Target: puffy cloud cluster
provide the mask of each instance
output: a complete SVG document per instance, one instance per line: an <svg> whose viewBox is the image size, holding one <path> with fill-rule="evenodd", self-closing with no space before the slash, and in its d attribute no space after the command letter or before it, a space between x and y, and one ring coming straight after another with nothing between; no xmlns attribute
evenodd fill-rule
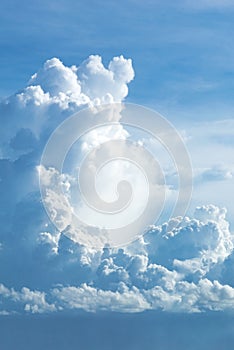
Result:
<svg viewBox="0 0 234 350"><path fill-rule="evenodd" d="M105 248L97 250L80 245L61 233L42 232L37 238L37 245L30 248L37 262L32 265L38 279L43 275L44 281L40 281L41 289L35 290L38 280L30 280L31 289L23 287L18 291L1 285L1 299L5 306L4 312L24 310L28 312L52 312L56 311L80 309L93 312L99 310L109 310L121 312L137 312L157 309L170 311L197 312L208 310L222 310L234 308L234 287L219 282L219 270L225 266L225 259L231 255L233 250L233 236L229 230L228 224L225 218L225 211L211 205L197 208L194 218L176 219L180 221L177 227L168 231L171 221L159 227L154 227L139 240L129 245L123 249Z"/></svg>
<svg viewBox="0 0 234 350"><path fill-rule="evenodd" d="M32 76L27 85L23 90L1 102L0 107L0 117L1 125L4 125L0 132L1 140L1 153L2 157L14 157L24 152L33 146L38 148L40 141L43 143L50 133L53 130L68 116L76 112L85 107L97 105L101 103L120 102L127 96L128 90L127 84L133 80L134 76L134 72L131 59L126 59L122 56L113 58L110 62L108 68L104 67L100 56L91 56L79 66L66 67L58 58L53 58L45 62L44 66L36 73ZM23 144L18 141L24 138Z"/></svg>
<svg viewBox="0 0 234 350"><path fill-rule="evenodd" d="M71 114L86 106L94 106L103 102L120 101L127 96L127 84L135 77L131 62L121 56L113 59L109 64L108 68L104 68L100 56L91 56L78 67L67 67L59 60L55 58L47 61L39 72L33 75L26 88L0 103L1 133L0 185L1 228L0 239L0 313L19 312L39 313L78 309L83 309L87 311L108 310L127 312L139 312L145 310L160 309L174 311L196 312L206 310L219 310L234 308L234 291L232 281L227 279L222 284L222 271L228 268L232 272L231 265L226 263L231 260L233 249L233 237L226 219L226 210L210 205L197 208L193 218L175 218L159 227L152 226L144 237L122 249L106 247L102 249L92 249L76 242L65 221L66 208L62 208L55 192L50 194L50 200L57 204L58 211L54 215L61 215L61 230L56 230L50 222L42 205L38 185L38 169L42 150L52 130ZM104 140L117 138L126 139L129 133L119 124L114 128L104 129L98 134L90 134L83 140L82 151L86 151ZM59 180L66 193L73 180L65 175L61 177L52 169L45 173L45 181L53 181L56 187Z"/></svg>
<svg viewBox="0 0 234 350"><path fill-rule="evenodd" d="M33 313L41 313L55 311L56 309L54 304L49 304L45 299L45 293L36 291L32 291L25 287L22 288L20 292L16 292L13 288L9 289L7 288L2 284L0 284L0 295L2 299L2 300L6 299L10 301L10 304L14 304L12 306L13 309L15 303L15 310L20 312L20 308L23 304L25 311ZM8 312L5 313L8 314Z"/></svg>
<svg viewBox="0 0 234 350"><path fill-rule="evenodd" d="M103 66L102 61L100 56L96 56L92 55L85 61L82 64L77 70L77 74L81 82L81 87L85 94L91 99L100 99L100 95L103 102L120 101L127 96L128 92L127 84L134 78L134 72L132 67L132 63L130 59L126 60L123 56L118 57L114 57L110 62L107 69Z"/></svg>

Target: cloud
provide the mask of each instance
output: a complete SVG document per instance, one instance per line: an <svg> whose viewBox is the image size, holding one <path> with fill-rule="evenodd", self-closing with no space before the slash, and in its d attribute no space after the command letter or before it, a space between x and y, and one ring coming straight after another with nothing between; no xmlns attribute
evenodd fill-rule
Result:
<svg viewBox="0 0 234 350"><path fill-rule="evenodd" d="M55 311L56 309L54 304L50 304L46 301L45 297L45 293L37 291L32 291L25 287L24 286L20 292L16 292L13 288L9 289L7 288L2 284L0 284L0 295L2 299L2 302L5 298L6 299L10 301L10 304L15 304L16 306L16 311L20 310L20 308L23 304L25 312L38 313L42 313Z"/></svg>
<svg viewBox="0 0 234 350"><path fill-rule="evenodd" d="M183 220L179 218L179 225L171 230L167 231L165 225L170 226L170 222L158 227L154 227L142 238L124 249L105 248L101 250L92 249L78 244L60 233L54 234L47 232L42 232L38 238L36 247L38 264L33 266L37 276L43 273L45 281L49 280L46 290L38 290L22 287L20 291L6 287L2 284L0 294L8 312L50 312L81 309L90 312L101 310L108 310L122 312L138 312L157 309L170 311L197 312L208 310L219 310L232 309L234 305L234 288L218 282L219 275L215 275L216 266L223 266L227 257L231 256L233 249L233 236L229 230L225 217L226 211L211 205L197 208L194 219L187 218ZM208 277L213 270L212 280ZM41 266L42 261L45 267Z"/></svg>
<svg viewBox="0 0 234 350"><path fill-rule="evenodd" d="M82 64L77 70L77 74L81 82L82 91L92 99L101 99L105 102L111 102L112 98L116 101L120 101L127 96L128 92L127 84L134 78L134 72L132 67L132 63L131 59L126 60L123 56L115 57L111 60L107 69L104 67L100 56L92 55L85 61Z"/></svg>
<svg viewBox="0 0 234 350"><path fill-rule="evenodd" d="M233 179L233 169L228 169L224 167L219 165L215 165L215 166L206 169L200 170L198 175L197 176L196 180L200 182L219 181L224 181Z"/></svg>
<svg viewBox="0 0 234 350"><path fill-rule="evenodd" d="M59 303L62 308L69 309L82 309L87 311L92 312L99 310L107 310L121 312L138 312L146 310L150 308L149 304L141 293L137 288L133 288L130 290L123 284L121 291L102 290L91 287L85 284L80 287L66 287L55 289L52 292L54 296Z"/></svg>
<svg viewBox="0 0 234 350"><path fill-rule="evenodd" d="M82 108L102 103L119 102L127 95L128 91L127 85L134 77L134 71L132 67L132 61L121 56L113 58L109 65L108 69L103 66L100 56L91 56L78 67L66 67L58 58L53 58L45 62L42 68L36 73L32 77L29 81L27 86L19 92L2 101L0 107L1 124L5 126L1 130L1 149L2 157L14 157L23 153L22 146L17 142L22 134L22 129L30 135L28 142L34 137L38 142L37 147L40 147L40 141L42 141L68 116L78 111Z"/></svg>
<svg viewBox="0 0 234 350"><path fill-rule="evenodd" d="M0 181L1 195L0 199L1 211L0 215L1 221L1 235L0 240L4 249L2 256L6 261L10 250L14 251L17 260L23 271L27 270L26 264L20 261L24 253L25 260L30 259L22 246L22 242L26 239L25 245L30 251L31 244L35 247L39 232L45 232L52 227L42 206L39 192L37 167L40 163L41 153L51 132L67 117L83 108L96 105L107 97L100 94L93 100L82 91L81 82L76 73L80 67L66 67L57 57L47 61L43 66L31 79L25 88L0 103L0 120L2 127L0 131L1 140L0 145ZM112 91L108 91L108 84L101 80L109 70L103 67L103 72L99 72L99 80L100 88L104 89L111 100L115 101L111 93L119 96L119 89L134 77L131 61L122 57L113 59L113 65L118 64L115 68L116 73L108 73L112 78ZM120 125L113 128L104 131L99 135L84 138L83 145L87 146L98 143L102 138L106 140L122 133L125 139L126 133ZM98 60L98 56L95 56L97 61L92 63L94 71ZM13 280L17 279L15 273L11 271ZM126 79L122 77L121 71L127 75ZM54 230L50 229L55 235Z"/></svg>
<svg viewBox="0 0 234 350"><path fill-rule="evenodd" d="M230 262L233 256L233 236L226 218L226 210L213 205L199 206L192 217L178 217L158 226L152 226L144 236L137 241L121 249L107 247L94 249L77 240L71 225L70 212L61 201L56 189L60 184L67 199L75 178L70 174L60 174L52 167L46 170L40 165L41 153L51 132L70 115L90 105L94 109L103 102L121 101L127 96L128 90L127 86L134 76L131 60L120 57L113 58L106 69L99 56L91 56L78 67L67 67L57 58L49 59L38 72L34 74L26 87L16 94L1 102L1 134L0 187L1 191L0 204L1 208L0 261L1 282L0 286L1 314L16 312L42 313L81 309L91 312L98 310L108 310L126 312L136 312L159 309L173 311L197 312L207 310L217 310L232 309L234 294L231 278L222 282L222 271L228 269L233 272ZM107 140L127 140L130 133L119 123L120 109L103 117L116 122L115 127L105 127L96 132L90 132L84 137L79 145L75 145L69 160L74 161ZM38 186L38 170L43 176L43 181L54 184L54 191L49 192L47 198L49 203L53 203L53 213L60 225L57 229L51 223L44 210ZM212 176L217 180L228 176L228 169L210 168L201 174L210 180ZM80 234L87 240L87 233L84 229Z"/></svg>
<svg viewBox="0 0 234 350"><path fill-rule="evenodd" d="M187 138L186 139L186 144L190 154L193 163L194 183L193 199L191 208L194 209L197 205L213 203L221 207L224 206L228 208L229 215L228 218L232 226L234 222L233 217L234 207L231 192L231 188L234 184L233 169L233 144L231 135L233 131L234 124L232 119L205 121L193 123L186 129Z"/></svg>
<svg viewBox="0 0 234 350"><path fill-rule="evenodd" d="M29 86L40 86L43 91L51 96L61 96L61 94L77 96L77 98L81 93L81 88L76 73L76 67L68 67L64 66L62 62L57 58L53 58L46 61L43 67L38 72L33 75L29 81Z"/></svg>

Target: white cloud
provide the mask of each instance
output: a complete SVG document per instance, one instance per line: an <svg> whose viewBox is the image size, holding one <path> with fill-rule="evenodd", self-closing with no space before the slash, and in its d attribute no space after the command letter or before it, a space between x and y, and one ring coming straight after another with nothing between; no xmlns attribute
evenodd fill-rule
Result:
<svg viewBox="0 0 234 350"><path fill-rule="evenodd" d="M57 58L53 58L46 61L42 69L35 73L29 81L28 86L40 86L43 91L51 96L58 96L63 93L66 95L70 95L79 96L81 93L80 83L79 82L76 73L76 69L73 67L68 67L64 66L62 62Z"/></svg>
<svg viewBox="0 0 234 350"><path fill-rule="evenodd" d="M134 287L130 290L122 283L122 292L116 291L114 292L110 290L103 290L94 288L85 284L80 287L64 287L52 290L52 292L56 299L63 308L67 309L83 309L90 312L93 312L97 310L107 310L121 312L138 312L146 310L150 308L149 304L141 293L138 289Z"/></svg>
<svg viewBox="0 0 234 350"><path fill-rule="evenodd" d="M83 92L93 100L97 99L100 100L100 99L104 102L111 102L111 95L115 101L120 101L127 96L128 92L127 84L134 78L134 72L132 67L132 63L131 59L126 60L123 56L115 57L111 60L107 70L103 65L101 57L97 55L92 55L85 61L82 64L78 69L77 74L81 83L81 87Z"/></svg>
<svg viewBox="0 0 234 350"><path fill-rule="evenodd" d="M127 96L127 84L135 77L131 60L126 60L122 56L114 58L105 69L99 56L92 56L78 67L66 67L59 59L48 60L22 91L0 103L2 127L1 131L0 188L2 194L0 198L1 212L1 238L0 261L2 281L0 285L0 297L4 308L0 313L17 312L30 312L34 313L53 312L62 310L83 309L87 311L106 310L126 312L138 312L150 309L160 309L174 311L196 312L210 309L221 310L234 308L234 292L232 283L228 281L224 285L220 280L220 272L225 267L226 261L233 253L233 236L226 218L226 210L213 205L199 206L192 218L175 218L158 227L152 226L148 233L138 241L122 249L95 249L76 243L75 233L71 226L70 210L61 202L56 190L58 184L62 185L65 196L69 196L69 190L74 180L71 175L59 175L53 167L47 171L39 166L41 153L51 131L70 115L88 105L94 106L103 102L120 101ZM82 149L84 153L110 139L126 140L130 134L119 124L114 127L104 128L98 132L92 132L83 138ZM43 181L54 183L54 191L48 193L48 201L53 203L53 213L60 224L60 231L54 228L45 214L40 198L36 168L44 174ZM201 165L203 170L201 176L213 180L226 180L233 175L230 167L213 168L213 164ZM218 143L220 125L213 125L208 137ZM228 126L222 140L231 135L232 130ZM111 120L116 115L119 122L119 111L106 116ZM208 149L204 162L206 164L210 151ZM192 138L187 142L199 143ZM85 229L83 233L85 242L87 238ZM12 282L12 289L9 285L9 275ZM173 225L174 220L178 226ZM229 126L234 124L229 121Z"/></svg>
<svg viewBox="0 0 234 350"><path fill-rule="evenodd" d="M66 67L58 58L53 58L45 62L44 66L36 73L32 77L29 81L28 85L20 92L2 101L0 105L0 112L1 124L5 126L1 130L1 152L3 157L15 157L23 153L22 149L17 151L15 144L13 151L11 145L11 141L20 133L22 128L31 131L38 142L51 132L68 116L78 111L82 108L102 103L107 103L120 101L127 96L128 90L127 85L134 77L134 71L132 67L132 61L121 56L113 59L110 63L108 69L103 66L100 56L91 56L78 67Z"/></svg>
<svg viewBox="0 0 234 350"><path fill-rule="evenodd" d="M233 248L233 237L228 228L228 224L225 218L226 211L213 206L204 206L196 209L195 218L182 220L178 217L179 225L167 232L165 225L153 228L139 241L131 244L125 249L104 248L103 250L96 250L81 246L69 239L64 240L61 234L54 237L48 232L42 233L38 243L42 252L45 245L49 247L43 254L43 259L46 259L46 272L51 280L52 272L60 283L56 288L51 286L45 291L32 290L23 287L19 292L0 284L0 291L3 301L7 300L7 310L14 312L23 309L28 312L45 312L81 309L91 312L99 310L109 310L121 312L138 312L159 309L170 311L200 312L206 310L222 310L234 308L234 288L228 285L224 285L215 279L215 268L224 264L226 258L232 254ZM66 275L70 275L70 268L75 279L70 278L68 287ZM209 280L209 274L213 270L213 278ZM77 272L81 269L81 273Z"/></svg>
<svg viewBox="0 0 234 350"><path fill-rule="evenodd" d="M20 310L21 305L25 311L33 313L43 313L52 312L56 310L55 304L51 304L46 301L46 296L44 292L34 291L33 291L28 288L24 287L18 292L13 289L14 288L9 289L7 288L2 284L0 284L0 296L2 300L3 303L4 299L8 299L12 305L11 304L11 308L15 308L15 312L16 311ZM22 309L21 307L21 311L22 313Z"/></svg>

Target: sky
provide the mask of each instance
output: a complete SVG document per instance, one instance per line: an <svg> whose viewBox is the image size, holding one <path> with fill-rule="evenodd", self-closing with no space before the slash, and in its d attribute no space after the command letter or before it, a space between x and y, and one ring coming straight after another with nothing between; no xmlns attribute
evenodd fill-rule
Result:
<svg viewBox="0 0 234 350"><path fill-rule="evenodd" d="M181 0L173 4L169 1L127 1L123 2L91 1L21 1L21 5L17 7L18 1L1 1L1 26L0 43L2 52L0 73L1 79L0 96L6 96L22 88L30 77L47 58L58 57L67 65L78 64L91 54L100 54L106 63L114 56L122 54L133 59L136 76L129 94L129 100L138 103L142 103L155 108L175 119L179 114L185 118L223 118L223 113L229 118L232 112L233 68L233 43L232 39L233 23L233 1L219 1L199 0L195 4L188 0Z"/></svg>
<svg viewBox="0 0 234 350"><path fill-rule="evenodd" d="M234 45L232 41L234 5L232 0L164 1L49 1L3 1L0 13L0 209L0 340L3 350L48 348L54 350L81 348L86 349L170 349L174 346L179 349L230 349L233 342L234 281L233 277L234 245L234 209L233 196L234 176L233 61ZM146 222L151 224L146 233L138 239ZM140 213L147 209L147 216L139 221ZM175 206L180 216L173 216ZM117 211L121 203L123 215Z"/></svg>

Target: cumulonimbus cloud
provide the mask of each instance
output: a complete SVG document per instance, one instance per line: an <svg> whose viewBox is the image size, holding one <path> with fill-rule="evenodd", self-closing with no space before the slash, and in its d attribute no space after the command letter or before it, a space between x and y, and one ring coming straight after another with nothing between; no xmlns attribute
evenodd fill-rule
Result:
<svg viewBox="0 0 234 350"><path fill-rule="evenodd" d="M38 168L42 151L47 140L53 130L70 115L84 107L122 101L128 94L128 85L135 76L131 60L116 56L105 69L100 56L91 56L79 66L66 67L58 58L49 59L40 70L32 76L27 86L21 91L1 102L1 133L0 186L2 194L0 200L1 209L0 261L2 281L0 285L1 313L16 312L31 312L35 313L50 312L74 309L83 309L88 311L107 310L126 312L137 312L149 309L160 309L174 311L199 312L205 310L221 310L234 308L234 290L231 282L222 283L222 273L233 251L233 237L226 219L226 209L220 209L213 205L202 206L196 209L193 217L177 218L158 226L152 226L144 237L122 249L106 247L102 249L95 249L78 243L63 232L64 216L61 222L61 230L55 229L49 220L42 205L38 184ZM107 139L128 139L128 132L118 123L116 128L103 129L100 133L92 133L82 140L82 153ZM65 192L73 182L72 178L64 176L60 179ZM54 169L47 175L51 181L58 181Z"/></svg>

